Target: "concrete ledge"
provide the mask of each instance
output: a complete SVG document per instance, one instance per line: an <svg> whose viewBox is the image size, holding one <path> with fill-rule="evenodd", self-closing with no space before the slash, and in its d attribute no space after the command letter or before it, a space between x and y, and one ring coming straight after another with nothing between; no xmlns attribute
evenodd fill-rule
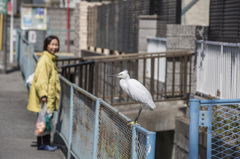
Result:
<svg viewBox="0 0 240 159"><path fill-rule="evenodd" d="M167 101L154 103L156 104L156 109L153 111L145 109L144 106L138 122L141 126L148 130L153 131L163 131L174 130L175 128L175 118L178 117L184 116L187 107L183 100L180 100L176 101ZM133 104L131 105L114 106L117 109L122 113L124 114L132 120L134 120L136 117L138 113L139 109L139 105L137 104Z"/></svg>

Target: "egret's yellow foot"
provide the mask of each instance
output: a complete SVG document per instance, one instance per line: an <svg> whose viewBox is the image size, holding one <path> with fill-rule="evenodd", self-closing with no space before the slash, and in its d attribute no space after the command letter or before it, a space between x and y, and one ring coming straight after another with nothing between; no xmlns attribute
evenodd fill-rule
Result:
<svg viewBox="0 0 240 159"><path fill-rule="evenodd" d="M137 121L131 121L133 122L128 122L130 123L126 124L131 126L131 128L132 130L132 126L135 124L137 124Z"/></svg>

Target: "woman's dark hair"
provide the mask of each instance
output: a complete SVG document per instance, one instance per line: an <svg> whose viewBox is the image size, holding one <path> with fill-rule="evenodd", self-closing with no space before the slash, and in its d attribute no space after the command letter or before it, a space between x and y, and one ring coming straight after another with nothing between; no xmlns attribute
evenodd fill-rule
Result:
<svg viewBox="0 0 240 159"><path fill-rule="evenodd" d="M58 48L57 53L59 51L60 47L60 43L58 37L53 35L49 35L51 36L46 37L44 41L44 43L43 50L46 51L47 51L47 48L49 44L50 44L53 39L56 39L58 42L59 47Z"/></svg>

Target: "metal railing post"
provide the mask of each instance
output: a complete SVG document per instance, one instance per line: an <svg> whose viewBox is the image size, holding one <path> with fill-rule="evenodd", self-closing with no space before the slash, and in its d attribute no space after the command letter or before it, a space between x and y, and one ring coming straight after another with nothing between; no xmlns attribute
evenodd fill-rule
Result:
<svg viewBox="0 0 240 159"><path fill-rule="evenodd" d="M34 63L35 65L34 60L34 55L33 57L34 51L34 47L32 44L30 56L31 58L31 65L32 69L31 70L31 74L35 72L35 68L34 65L35 67ZM37 63L37 62L36 61L36 63Z"/></svg>
<svg viewBox="0 0 240 159"><path fill-rule="evenodd" d="M147 142L146 140L147 145L146 154L146 159L154 159L155 157L155 151L156 137L156 132L151 132L147 134L147 139L146 137Z"/></svg>
<svg viewBox="0 0 240 159"><path fill-rule="evenodd" d="M97 159L97 154L98 154L97 152L98 144L99 128L99 112L100 114L99 110L100 106L100 101L98 97L96 101L95 115L95 119L94 134L94 138L93 145L94 143L93 148L93 159Z"/></svg>
<svg viewBox="0 0 240 159"><path fill-rule="evenodd" d="M132 158L130 159L137 159L136 146L136 127L135 123L132 127L132 151L131 155L132 153Z"/></svg>
<svg viewBox="0 0 240 159"><path fill-rule="evenodd" d="M26 67L25 82L25 86L27 86L27 79L30 74L31 71L30 71L32 68L30 61L31 59L30 60L31 56L30 53L31 55L31 45L28 44L27 47L27 55L25 59L26 59Z"/></svg>
<svg viewBox="0 0 240 159"><path fill-rule="evenodd" d="M198 144L199 132L198 134L199 128L199 99L191 99L190 102L190 116L189 133L189 159L198 159Z"/></svg>
<svg viewBox="0 0 240 159"><path fill-rule="evenodd" d="M19 39L20 37L19 33L20 34L17 29L16 33L16 37L15 50L15 60L17 63L19 68L19 49L20 43L19 45L20 41Z"/></svg>
<svg viewBox="0 0 240 159"><path fill-rule="evenodd" d="M19 58L18 56L19 59L18 64L19 62L20 71L23 72L22 66L23 68L22 62L22 58L23 50L22 52L23 46L23 44L21 35L20 34L19 43Z"/></svg>
<svg viewBox="0 0 240 159"><path fill-rule="evenodd" d="M207 131L207 159L211 159L211 153L212 147L211 149L212 139L212 121L213 120L208 120L209 123L207 124L209 125ZM208 111L209 115L211 118L212 119L212 105L209 105L208 107Z"/></svg>
<svg viewBox="0 0 240 159"><path fill-rule="evenodd" d="M71 83L70 92L70 104L69 119L69 125L68 140L68 147L67 145L68 150L67 159L70 159L71 157L71 151L70 153L71 149L72 133L72 129L73 123L72 118L73 120L73 86Z"/></svg>

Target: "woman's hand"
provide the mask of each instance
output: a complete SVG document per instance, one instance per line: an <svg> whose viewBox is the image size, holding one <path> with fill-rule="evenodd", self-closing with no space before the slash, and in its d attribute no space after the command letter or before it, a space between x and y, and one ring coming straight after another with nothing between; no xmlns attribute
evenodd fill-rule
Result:
<svg viewBox="0 0 240 159"><path fill-rule="evenodd" d="M47 102L47 97L45 96L41 98L41 102L43 103Z"/></svg>

